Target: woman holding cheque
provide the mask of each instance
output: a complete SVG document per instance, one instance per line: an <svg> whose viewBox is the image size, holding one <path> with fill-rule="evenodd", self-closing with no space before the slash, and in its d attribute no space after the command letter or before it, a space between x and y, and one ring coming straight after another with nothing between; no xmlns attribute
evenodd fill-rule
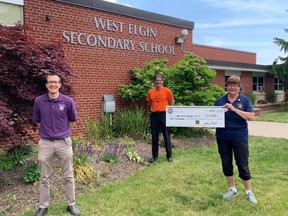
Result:
<svg viewBox="0 0 288 216"><path fill-rule="evenodd" d="M227 179L229 190L223 196L224 199L231 199L237 195L237 190L235 186L235 182L233 170L233 153L239 173L239 177L244 181L246 199L252 203L257 203L257 200L251 190L251 177L248 162L249 153L248 144L248 129L247 120L253 120L255 119L252 105L249 99L245 96L239 93L241 82L240 78L237 76L230 76L227 81L226 84L228 92L225 96L219 97L215 103L216 106L223 106L225 109L225 128L216 128L216 135L219 154L221 158L223 172Z"/></svg>

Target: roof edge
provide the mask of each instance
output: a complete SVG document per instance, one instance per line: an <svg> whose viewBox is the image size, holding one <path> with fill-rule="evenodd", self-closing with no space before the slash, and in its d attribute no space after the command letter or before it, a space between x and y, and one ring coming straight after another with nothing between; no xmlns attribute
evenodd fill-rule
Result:
<svg viewBox="0 0 288 216"><path fill-rule="evenodd" d="M208 66L214 69L219 69L234 70L243 71L260 72L271 73L272 71L272 65L262 65L243 63L235 62L231 62L212 60L205 60L207 65Z"/></svg>
<svg viewBox="0 0 288 216"><path fill-rule="evenodd" d="M89 8L96 9L121 15L129 16L135 18L151 21L169 25L186 28L193 30L194 28L194 22L192 21L185 20L168 16L142 10L118 4L101 0L56 0L54 1L59 2L66 3Z"/></svg>

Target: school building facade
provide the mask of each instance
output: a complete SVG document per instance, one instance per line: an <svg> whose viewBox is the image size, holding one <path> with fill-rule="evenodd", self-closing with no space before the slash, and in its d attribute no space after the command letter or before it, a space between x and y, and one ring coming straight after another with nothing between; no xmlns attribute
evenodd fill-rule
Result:
<svg viewBox="0 0 288 216"><path fill-rule="evenodd" d="M256 65L256 53L207 46L193 43L194 22L154 13L99 0L0 0L0 22L8 25L12 25L19 21L32 27L35 31L29 34L39 42L47 42L61 38L65 41L65 51L69 58L69 65L78 73L79 79L72 81L79 114L79 123L75 130L79 131L83 130L83 121L88 118L101 117L104 95L114 95L117 108L123 106L123 101L118 97L119 85L130 81L130 68L143 67L146 62L156 58L167 58L169 67L178 61L187 53L193 53L203 57L209 67L216 70L217 76L212 82L225 89L225 80L232 74L240 76L243 83L242 89L243 93L252 92L257 95L258 99L267 99L268 93L275 90L278 102L283 101L284 93L282 83L271 74L271 66L261 65ZM260 109L266 110L272 107L264 106Z"/></svg>

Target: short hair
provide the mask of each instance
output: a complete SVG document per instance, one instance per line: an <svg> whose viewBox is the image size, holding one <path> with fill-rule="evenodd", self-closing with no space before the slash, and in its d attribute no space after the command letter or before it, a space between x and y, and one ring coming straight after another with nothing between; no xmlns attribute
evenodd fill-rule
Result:
<svg viewBox="0 0 288 216"><path fill-rule="evenodd" d="M164 81L164 76L162 74L158 74L154 76L154 80L155 82L157 78L161 78L162 81Z"/></svg>
<svg viewBox="0 0 288 216"><path fill-rule="evenodd" d="M230 84L238 84L236 85L241 86L241 81L240 77L236 76L237 75L233 75L229 77L226 82L226 86L228 86Z"/></svg>
<svg viewBox="0 0 288 216"><path fill-rule="evenodd" d="M55 73L50 73L52 74L47 74L45 78L46 78L46 83L48 80L48 76L57 76L59 79L60 84L62 81L61 77L59 77L61 76Z"/></svg>

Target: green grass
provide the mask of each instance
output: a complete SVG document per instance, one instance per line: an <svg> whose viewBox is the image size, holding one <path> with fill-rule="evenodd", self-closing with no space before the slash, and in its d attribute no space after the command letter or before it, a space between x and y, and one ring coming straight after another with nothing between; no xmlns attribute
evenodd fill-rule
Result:
<svg viewBox="0 0 288 216"><path fill-rule="evenodd" d="M261 112L260 116L255 120L259 121L274 122L284 123L288 123L288 108L286 107L284 108L279 110L273 111Z"/></svg>
<svg viewBox="0 0 288 216"><path fill-rule="evenodd" d="M163 155L156 163L120 182L97 188L93 191L77 197L77 206L80 208L82 215L97 216L176 216L206 216L227 215L236 216L249 215L254 216L261 215L287 215L288 209L287 195L288 193L288 142L284 139L255 137L251 136L249 141L250 149L250 167L252 175L252 189L258 200L258 204L254 205L245 200L244 191L244 187L238 177L236 183L239 193L237 197L228 201L222 200L222 195L227 189L226 180L222 173L220 159L217 152L217 148L215 143L210 147L192 148L188 150L174 150L174 163L168 163ZM65 212L65 201L60 204L53 204L49 209L49 215L70 215ZM31 215L30 211L23 215Z"/></svg>

